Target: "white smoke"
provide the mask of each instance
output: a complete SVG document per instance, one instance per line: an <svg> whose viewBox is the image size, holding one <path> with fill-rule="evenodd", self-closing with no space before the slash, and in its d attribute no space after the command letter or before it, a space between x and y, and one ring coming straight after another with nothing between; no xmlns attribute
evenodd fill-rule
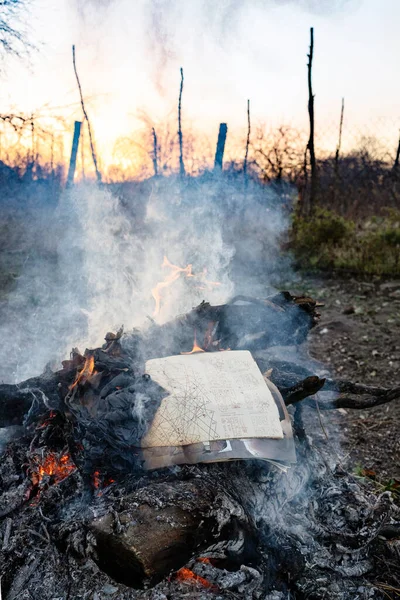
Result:
<svg viewBox="0 0 400 600"><path fill-rule="evenodd" d="M2 379L9 381L19 381L40 373L49 361L55 368L75 345L82 349L101 345L107 331L116 331L122 324L126 330L147 323L149 317L161 322L189 310L204 300L217 304L223 303L237 291L244 293L260 292L260 281L265 295L272 271L281 269L280 238L288 224L284 214L281 198L270 189L252 183L244 194L242 177L214 179L206 177L202 180L190 179L184 183L173 177L150 181L145 191L134 192L122 201L105 187L82 185L64 193L56 210L43 212L41 220L26 226L31 227L32 247L27 261L14 292L9 296L0 331L4 343L1 361ZM151 290L171 273L171 269L162 266L164 255L173 264L183 268L191 263L193 277L182 275L170 286L162 290L160 313L154 317L155 302Z"/></svg>

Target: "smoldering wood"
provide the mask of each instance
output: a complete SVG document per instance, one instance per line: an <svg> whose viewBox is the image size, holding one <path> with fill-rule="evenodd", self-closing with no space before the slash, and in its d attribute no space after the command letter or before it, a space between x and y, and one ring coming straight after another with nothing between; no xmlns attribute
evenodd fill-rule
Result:
<svg viewBox="0 0 400 600"><path fill-rule="evenodd" d="M284 589L294 596L348 600L355 597L361 585L371 585L385 573L385 583L396 585L391 565L397 556L400 514L388 495L367 495L349 474L331 472L317 454L311 452L305 440L298 447L298 464L286 476L259 461L190 466L151 473L125 471L115 474L116 481L97 490L73 452L69 419L64 417L65 429L61 428L61 447L67 443L78 469L55 486L50 478L43 480L39 494L23 464L36 451L45 453L47 440L52 438L52 424L19 442L12 443L0 465L0 518L8 519L0 523L1 548L0 573L7 598L16 599L26 592L31 598L42 597L98 597L117 592L120 599L160 600L167 597L179 600L189 596L193 588L168 573L186 565L212 582L200 598L265 597L280 598L269 593ZM317 304L312 299L281 293L262 301L240 296L227 305L212 307L204 303L183 317L163 326L152 325L146 333L107 335L105 347L89 351L102 372L110 374L99 389L97 378L92 384L102 399L135 381L151 344L159 344L152 351L169 353L183 341L192 349L194 324L203 332L216 352L221 348L221 341L232 343L233 348L249 345L261 370L277 383L287 402L308 411L306 395L318 392L320 407L331 407L333 393L364 399L371 394L380 401L398 392L352 382L327 380L309 371L318 363L301 360L294 350L317 321ZM60 410L72 409L71 382L86 359L75 350L58 373L47 373L17 386L0 387L0 399L14 393L34 424L53 402L61 402ZM158 582L153 592L136 592L123 584L138 587ZM133 357L142 354L133 368L128 368L124 352ZM162 349L155 336L165 329ZM204 556L221 562L201 562ZM237 324L230 338L228 325ZM271 345L274 341L288 344L282 347ZM278 333L265 330L274 324ZM244 328L248 318L250 334Z"/></svg>
<svg viewBox="0 0 400 600"><path fill-rule="evenodd" d="M205 349L214 349L207 346L207 338L211 327L213 339L219 342L214 348L237 350L241 349L254 350L276 345L298 345L304 342L310 329L318 322L317 302L308 297L295 297L285 291L262 300L255 299L245 296L237 296L225 305L213 306L205 301L190 312L163 325L154 325L147 330L142 339L143 354L148 358L178 354L183 351L191 351L193 344L194 330L198 343Z"/></svg>
<svg viewBox="0 0 400 600"><path fill-rule="evenodd" d="M185 481L177 481L151 484L125 497L123 501L124 510L108 512L104 515L90 522L88 526L96 538L98 559L102 569L118 581L137 588L142 586L144 582L154 584L172 571L177 569L188 561L195 552L200 553L210 546L218 544L219 550L231 548L231 553L235 551L235 560L239 562L245 559L247 548L255 545L255 532L242 507L228 492L209 480L206 473L204 477Z"/></svg>
<svg viewBox="0 0 400 600"><path fill-rule="evenodd" d="M162 325L153 324L143 333L134 332L126 334L123 339L124 350L135 362L139 371L144 369L144 360L191 351L195 332L199 344L209 351L244 349L251 351L261 371L271 370L270 379L278 387L288 407L320 392L320 409L325 410L340 408L364 409L385 404L400 397L400 388L391 389L344 381L321 378L294 359L286 361L276 357L270 349L275 346L299 346L306 340L309 330L319 322L318 303L310 297L302 296L296 297L287 292L281 292L262 300L240 295L235 297L225 305L214 306L204 302L188 313ZM42 375L15 385L9 384L0 384L0 427L21 425L32 410L36 416L50 409L63 409L63 400L73 377L67 368L54 373L47 371ZM100 371L126 368L126 362L100 349L95 349L94 354L97 367ZM331 392L328 399L324 397L324 392ZM332 393L336 393L337 397L332 399ZM106 343L115 343L111 339ZM308 404L315 408L315 403Z"/></svg>

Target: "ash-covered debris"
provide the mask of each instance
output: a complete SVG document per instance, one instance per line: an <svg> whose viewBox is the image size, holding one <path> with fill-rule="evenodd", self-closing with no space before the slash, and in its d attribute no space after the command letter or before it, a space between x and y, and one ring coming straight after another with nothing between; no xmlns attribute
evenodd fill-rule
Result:
<svg viewBox="0 0 400 600"><path fill-rule="evenodd" d="M378 496L361 487L344 472L330 472L316 453L303 457L297 469L286 475L258 462L187 467L119 478L117 482L89 491L78 470L56 485L48 485L39 496L12 508L2 522L0 532L2 590L5 598L67 598L107 598L153 600L164 597L178 599L186 597L213 600L225 598L264 599L303 598L345 600L386 597L378 584L395 587L398 571L393 567L399 559L400 515L388 492ZM13 490L17 497L26 478L10 448L0 468L2 489ZM140 557L131 558L135 544L140 548ZM151 572L163 562L165 570L155 575Z"/></svg>
<svg viewBox="0 0 400 600"><path fill-rule="evenodd" d="M158 329L153 325L146 340L135 332L121 341L121 335L108 335L102 349L88 350L82 355L75 350L59 372L47 377L19 439L7 444L0 465L0 574L3 597L9 599L48 600L74 598L162 600L199 599L292 600L344 600L384 598L399 586L400 511L388 493L377 495L330 461L327 449L310 442L308 413L310 406L293 408L298 464L287 472L260 461L189 465L145 472L135 451L166 392L144 374L144 358ZM162 327L164 349L193 343L193 322L202 323L202 333L209 332L209 311L224 314L224 307L206 306ZM273 367L281 390L297 388L298 381L311 373L290 357L287 346ZM306 301L313 317L280 294L279 300L289 302L288 318L307 315L299 340L313 323L316 305ZM262 304L262 314L276 313L285 318L280 307L271 300ZM271 362L266 335L261 335L266 352L257 359L266 369ZM290 328L281 332L287 345L290 341ZM210 350L220 352L210 339ZM258 302L251 302L251 314ZM169 339L170 331L179 333Z"/></svg>

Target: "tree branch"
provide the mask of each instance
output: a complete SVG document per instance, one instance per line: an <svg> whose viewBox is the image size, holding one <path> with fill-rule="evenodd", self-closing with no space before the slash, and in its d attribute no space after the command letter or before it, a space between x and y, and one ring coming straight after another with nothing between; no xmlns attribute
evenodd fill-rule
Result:
<svg viewBox="0 0 400 600"><path fill-rule="evenodd" d="M77 70L76 62L75 45L72 46L73 61L73 65L80 96L81 105L84 117L87 123L88 127L89 138L92 156L97 178L98 183L101 183L101 175L98 167L98 163L93 141L92 131L88 115L85 107L82 90Z"/></svg>

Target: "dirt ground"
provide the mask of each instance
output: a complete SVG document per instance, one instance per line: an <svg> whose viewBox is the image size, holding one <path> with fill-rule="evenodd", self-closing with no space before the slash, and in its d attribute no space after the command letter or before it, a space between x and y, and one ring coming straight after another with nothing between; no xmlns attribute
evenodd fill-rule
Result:
<svg viewBox="0 0 400 600"><path fill-rule="evenodd" d="M400 281L383 281L378 279L367 281L332 277L328 279L304 278L297 286L301 291L306 292L326 304L321 310L321 320L310 336L310 351L312 356L326 364L335 378L349 379L356 382L387 387L400 386ZM367 410L347 410L335 411L328 417L341 437L341 454L347 457L346 467L356 472L366 469L376 472L376 480L386 485L392 479L400 479L400 398L388 404Z"/></svg>

